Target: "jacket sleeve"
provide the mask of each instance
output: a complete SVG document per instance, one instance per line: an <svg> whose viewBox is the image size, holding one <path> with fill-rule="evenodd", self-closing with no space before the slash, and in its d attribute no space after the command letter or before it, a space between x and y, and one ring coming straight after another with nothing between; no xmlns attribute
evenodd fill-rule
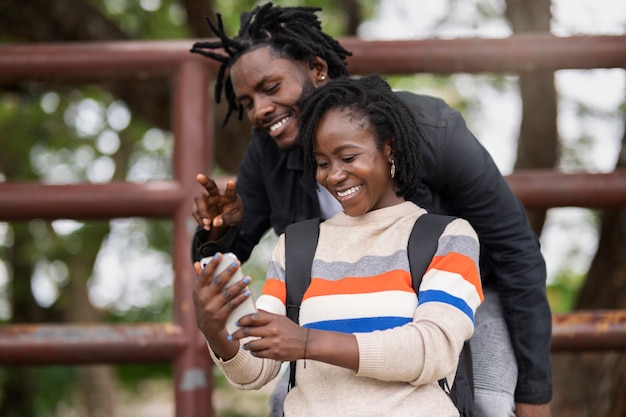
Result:
<svg viewBox="0 0 626 417"><path fill-rule="evenodd" d="M240 167L237 179L237 192L241 198L244 209L243 219L239 226L230 228L224 237L218 241L212 242L206 242L207 232L201 228L197 229L192 242L192 262L207 256L211 256L217 252L234 252L242 263L248 260L253 249L258 243L263 235L270 227L270 214L269 203L267 199L266 186L263 179L262 150L259 144L260 139L253 134L252 138Z"/></svg>
<svg viewBox="0 0 626 417"><path fill-rule="evenodd" d="M495 284L498 290L518 363L519 373L515 401L540 404L550 402L552 394L552 382L550 358L551 328L551 314L546 294L546 270L538 239L530 227L524 207L512 191L486 150L468 129L460 114L447 106L441 104L443 125L425 127L436 140L434 144L428 139L425 154L432 156L423 160L423 172L433 174L428 185L446 202L449 213L467 219L477 232L481 243L481 271L485 285Z"/></svg>

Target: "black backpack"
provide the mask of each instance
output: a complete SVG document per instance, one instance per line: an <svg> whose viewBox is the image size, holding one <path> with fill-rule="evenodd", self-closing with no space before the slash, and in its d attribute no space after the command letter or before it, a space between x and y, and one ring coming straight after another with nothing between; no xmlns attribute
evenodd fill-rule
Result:
<svg viewBox="0 0 626 417"><path fill-rule="evenodd" d="M299 309L304 294L310 283L311 277L311 269L319 235L319 224L322 219L314 218L289 225L286 229L285 235L286 281L286 299L287 315L294 323L299 323ZM438 244L438 240L446 227L455 217L432 214L426 214L418 218L411 233L408 244L408 252L409 264L413 282L413 287L418 293L422 278L436 251ZM474 405L474 387L470 343L466 341L460 354L458 366L451 389L445 378L439 380L439 384L451 397L459 412L461 417L472 417ZM291 361L290 366L290 375L289 388L295 387L295 361Z"/></svg>

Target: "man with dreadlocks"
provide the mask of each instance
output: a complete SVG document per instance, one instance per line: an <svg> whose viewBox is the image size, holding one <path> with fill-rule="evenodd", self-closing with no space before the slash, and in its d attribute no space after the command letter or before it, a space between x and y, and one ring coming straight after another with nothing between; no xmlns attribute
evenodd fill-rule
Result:
<svg viewBox="0 0 626 417"><path fill-rule="evenodd" d="M212 180L201 173L196 177L207 193L195 198L193 214L199 226L193 241L192 256L195 261L218 252L234 252L244 263L265 232L271 228L280 236L289 224L315 217L329 218L342 209L336 200L304 173L302 151L297 142L301 101L330 79L347 76L346 58L352 54L323 32L316 14L318 8L294 7L281 8L268 3L242 15L239 33L233 39L225 35L220 15L216 24L207 20L219 40L195 43L191 51L221 62L216 85L216 102L225 94L229 107L225 123L234 110L241 119L244 112L255 127L236 182L229 182L223 194ZM430 212L457 216L468 220L480 237L480 266L485 298L475 315L476 327L471 339L477 416L549 416L552 385L550 357L551 315L545 292L546 271L538 240L529 225L524 208L512 192L488 153L468 129L460 114L437 98L402 92L397 94L412 111L421 137L420 178L410 199ZM279 392L273 398L273 403L281 403Z"/></svg>

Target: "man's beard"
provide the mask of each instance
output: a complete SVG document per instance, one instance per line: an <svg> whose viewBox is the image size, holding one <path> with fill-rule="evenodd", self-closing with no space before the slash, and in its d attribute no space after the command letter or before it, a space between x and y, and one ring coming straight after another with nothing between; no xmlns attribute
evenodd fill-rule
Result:
<svg viewBox="0 0 626 417"><path fill-rule="evenodd" d="M295 140L293 143L293 145L287 148L283 150L292 150L300 147L300 133L299 129L300 121L300 117L302 113L302 106L305 100L313 93L316 88L313 82L306 76L304 83L302 87L302 91L300 96L294 105L296 111L298 116L298 132Z"/></svg>

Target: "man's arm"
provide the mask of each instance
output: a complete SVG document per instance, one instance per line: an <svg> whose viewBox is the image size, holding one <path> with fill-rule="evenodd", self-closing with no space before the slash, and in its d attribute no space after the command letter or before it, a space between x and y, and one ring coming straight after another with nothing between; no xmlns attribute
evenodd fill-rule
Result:
<svg viewBox="0 0 626 417"><path fill-rule="evenodd" d="M469 131L458 112L451 111L441 155L445 181L440 192L450 200L455 213L468 220L477 231L484 249L480 255L487 258L480 265L486 264L486 284L493 279L499 291L505 317L518 363L519 376L516 392L516 401L533 404L545 404L551 400L552 392L550 356L551 328L551 314L546 294L546 270L538 239L530 227L524 207L513 193L488 153Z"/></svg>
<svg viewBox="0 0 626 417"><path fill-rule="evenodd" d="M531 404L545 404L551 400L552 384L550 357L551 327L551 315L545 291L546 279L545 263L540 250L539 241L531 229L523 206L513 193L486 150L468 129L460 114L438 99L405 93L398 93L412 110L425 137L422 153L421 177L424 185L434 193L426 192L420 197L432 200L426 202L434 212L458 216L467 219L478 233L481 244L481 272L485 286L497 285L518 364L519 374L515 401Z"/></svg>

